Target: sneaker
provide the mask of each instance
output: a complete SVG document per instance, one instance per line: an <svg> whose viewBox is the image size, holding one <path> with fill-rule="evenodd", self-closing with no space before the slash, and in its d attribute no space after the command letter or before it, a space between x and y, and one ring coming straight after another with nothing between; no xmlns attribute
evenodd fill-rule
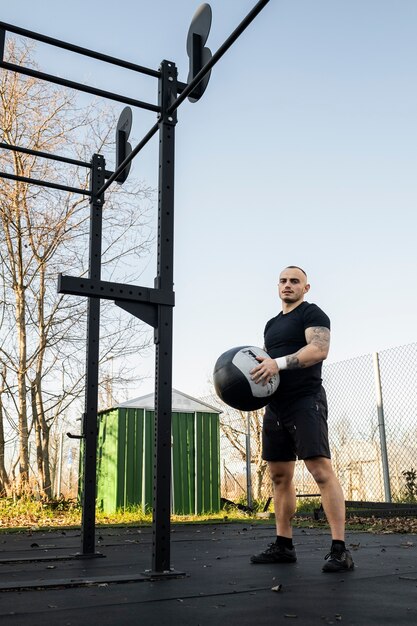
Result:
<svg viewBox="0 0 417 626"><path fill-rule="evenodd" d="M252 555L250 559L251 562L257 564L280 563L291 563L296 562L297 559L295 550L294 548L290 549L280 545L275 542L271 543L265 551L255 555Z"/></svg>
<svg viewBox="0 0 417 626"><path fill-rule="evenodd" d="M354 570L354 563L351 555L349 550L333 550L325 556L326 563L323 565L322 572L336 572Z"/></svg>

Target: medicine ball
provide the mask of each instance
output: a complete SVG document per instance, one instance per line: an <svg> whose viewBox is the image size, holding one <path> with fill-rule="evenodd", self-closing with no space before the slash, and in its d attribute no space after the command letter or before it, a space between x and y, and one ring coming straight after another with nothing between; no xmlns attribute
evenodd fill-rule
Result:
<svg viewBox="0 0 417 626"><path fill-rule="evenodd" d="M279 377L278 373L271 378L266 385L254 382L251 378L250 371L261 363L255 358L258 356L267 357L269 356L262 348L251 346L239 346L231 349L222 354L216 362L213 375L215 391L223 402L236 409L244 411L258 410L268 404L270 397L276 390L279 384Z"/></svg>

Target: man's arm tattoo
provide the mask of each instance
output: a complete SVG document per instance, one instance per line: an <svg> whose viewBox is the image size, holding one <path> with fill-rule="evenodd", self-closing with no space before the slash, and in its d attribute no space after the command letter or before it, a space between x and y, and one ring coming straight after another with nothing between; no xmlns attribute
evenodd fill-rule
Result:
<svg viewBox="0 0 417 626"><path fill-rule="evenodd" d="M312 344L316 346L323 354L327 355L330 343L330 332L328 328L324 327L312 327L305 330L307 345ZM302 348L294 354L286 356L287 369L301 369L307 367L307 364L300 363L299 354L306 348Z"/></svg>
<svg viewBox="0 0 417 626"><path fill-rule="evenodd" d="M329 348L330 342L330 332L328 328L324 327L312 327L307 329L306 329L305 333L307 344L313 344L319 348L323 352L327 353Z"/></svg>
<svg viewBox="0 0 417 626"><path fill-rule="evenodd" d="M305 367L304 365L300 364L299 359L297 356L298 352L292 355L287 355L286 358L287 365L287 369L296 369Z"/></svg>

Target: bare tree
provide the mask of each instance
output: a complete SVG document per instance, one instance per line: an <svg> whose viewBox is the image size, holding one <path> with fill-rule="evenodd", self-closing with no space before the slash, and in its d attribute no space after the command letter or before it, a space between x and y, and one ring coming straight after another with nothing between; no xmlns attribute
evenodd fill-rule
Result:
<svg viewBox="0 0 417 626"><path fill-rule="evenodd" d="M249 412L250 429L251 457L250 462L255 471L251 470L252 478L252 488L254 498L258 500L262 499L263 493L264 482L267 471L267 464L262 458L262 426L263 410L259 410ZM232 409L229 407L221 413L220 422L220 427L222 432L226 437L232 446L238 453L243 462L246 464L247 456L246 449L247 417L248 413ZM255 476L255 481L253 478L253 472Z"/></svg>
<svg viewBox="0 0 417 626"><path fill-rule="evenodd" d="M87 267L88 203L83 196L30 185L24 182L3 179L0 191L0 273L2 280L0 354L0 363L3 370L0 409L2 428L0 432L0 480L6 488L10 482L5 469L1 467L5 412L16 423L19 443L18 458L19 492L26 490L30 483L30 441L34 442L37 468L36 479L39 491L48 497L52 496L49 452L51 427L82 395L85 372L85 302L79 298L59 296L56 292L57 272L84 274ZM111 144L116 123L112 111L96 105L78 109L75 96L67 91L19 74L3 71L0 80L2 142L44 152L62 154L75 149L85 161ZM142 258L148 254L153 232L149 225L152 191L139 183L125 183L125 187L108 193L104 217L103 239L104 243L103 264L110 276L124 272L126 280L138 280ZM135 317L123 324L115 305L102 306L102 361L123 362L113 373L112 386L126 384L133 373L128 358L148 346L149 334ZM52 181L81 188L88 188L86 170L9 149L0 155L0 170L24 177ZM7 47L7 59L14 64L34 65L30 46L11 40Z"/></svg>

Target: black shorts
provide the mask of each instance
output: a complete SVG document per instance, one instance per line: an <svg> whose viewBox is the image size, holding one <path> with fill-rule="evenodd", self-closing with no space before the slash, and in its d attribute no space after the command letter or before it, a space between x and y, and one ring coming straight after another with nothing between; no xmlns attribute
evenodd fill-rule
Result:
<svg viewBox="0 0 417 626"><path fill-rule="evenodd" d="M330 458L327 421L328 411L325 391L322 387L319 392L311 395L296 398L290 401L275 403L273 407L269 405L266 410L263 422L262 439L262 445L263 449L262 458L267 461L275 462L309 458L319 456Z"/></svg>

